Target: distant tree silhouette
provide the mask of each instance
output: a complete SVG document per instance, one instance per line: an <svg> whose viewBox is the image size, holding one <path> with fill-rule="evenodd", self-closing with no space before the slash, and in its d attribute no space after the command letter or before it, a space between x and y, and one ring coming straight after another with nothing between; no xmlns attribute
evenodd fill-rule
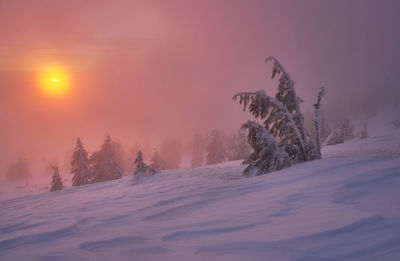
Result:
<svg viewBox="0 0 400 261"><path fill-rule="evenodd" d="M165 168L165 166L164 161L159 152L157 151L155 151L150 161L151 162L150 166L155 169L160 170L166 169Z"/></svg>
<svg viewBox="0 0 400 261"><path fill-rule="evenodd" d="M17 160L17 161L10 163L7 169L6 174L6 179L9 181L16 181L21 180L25 181L28 186L28 181L31 176L30 171L29 165L29 161L26 158L22 157Z"/></svg>
<svg viewBox="0 0 400 261"><path fill-rule="evenodd" d="M361 132L361 139L363 139L368 138L368 134L367 121L364 121L363 126L363 128Z"/></svg>
<svg viewBox="0 0 400 261"><path fill-rule="evenodd" d="M206 164L208 165L220 163L225 161L226 157L225 149L223 143L222 135L221 135L220 131L216 130L212 130L210 136L211 138L209 143L206 149Z"/></svg>
<svg viewBox="0 0 400 261"><path fill-rule="evenodd" d="M164 161L164 168L167 169L176 169L180 167L180 164L182 152L182 142L178 139L172 138L169 138L165 139L161 146L160 151L160 155L161 157Z"/></svg>
<svg viewBox="0 0 400 261"><path fill-rule="evenodd" d="M55 191L63 189L64 187L61 177L60 178L58 167L54 166L53 165L53 170L54 170L52 178L52 183L50 191Z"/></svg>
<svg viewBox="0 0 400 261"><path fill-rule="evenodd" d="M143 159L143 155L141 151L138 151L137 156L134 163L136 164L136 168L134 172L135 179L136 178L138 178L140 174L150 175L154 175L156 172L156 170L152 167L148 166L144 161Z"/></svg>
<svg viewBox="0 0 400 261"><path fill-rule="evenodd" d="M199 134L195 134L193 137L192 142L192 152L191 167L193 168L202 166L204 161L204 149L205 151L204 139Z"/></svg>
<svg viewBox="0 0 400 261"><path fill-rule="evenodd" d="M88 154L86 150L85 150L81 141L79 137L78 137L76 142L76 146L72 157L71 166L71 172L73 175L72 181L72 185L75 186L84 185L88 183L89 169L89 163Z"/></svg>
<svg viewBox="0 0 400 261"><path fill-rule="evenodd" d="M226 142L226 152L228 160L232 161L235 160L243 159L249 156L251 151L251 149L247 142L246 136L244 131L243 130L239 130L238 132L229 136Z"/></svg>

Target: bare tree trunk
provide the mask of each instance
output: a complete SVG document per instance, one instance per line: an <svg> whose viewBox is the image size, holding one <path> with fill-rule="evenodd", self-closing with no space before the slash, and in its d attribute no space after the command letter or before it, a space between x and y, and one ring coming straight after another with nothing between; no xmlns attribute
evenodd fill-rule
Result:
<svg viewBox="0 0 400 261"><path fill-rule="evenodd" d="M325 89L322 87L318 95L318 99L316 104L314 104L315 110L315 117L314 121L316 129L317 148L317 159L321 159L321 113L320 108L322 96L326 95L325 94Z"/></svg>

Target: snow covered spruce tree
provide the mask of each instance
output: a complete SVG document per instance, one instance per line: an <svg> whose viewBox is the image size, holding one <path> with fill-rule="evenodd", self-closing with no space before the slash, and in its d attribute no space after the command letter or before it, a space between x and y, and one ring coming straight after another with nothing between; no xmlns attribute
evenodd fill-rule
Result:
<svg viewBox="0 0 400 261"><path fill-rule="evenodd" d="M242 125L243 130L248 130L248 142L253 149L253 152L245 159L243 163L248 165L245 169L243 173L246 174L250 174L250 172L254 170L256 171L255 175L261 175L270 172L282 169L286 167L290 166L290 159L288 155L279 145L274 136L273 136L260 124L254 121L249 121Z"/></svg>
<svg viewBox="0 0 400 261"><path fill-rule="evenodd" d="M254 92L244 92L235 94L233 99L238 99L244 110L248 109L252 115L259 119L263 120L263 128L271 135L270 139L263 139L269 142L275 141L280 150L268 150L272 153L276 153L282 156L281 149L287 154L290 160L290 164L312 160L317 158L316 146L309 134L304 125L304 119L300 109L300 105L301 99L297 97L294 87L294 83L289 75L284 69L277 59L273 57L267 57L266 62L273 62L272 75L272 80L279 75L279 80L278 89L275 98L269 96L262 90ZM264 174L275 169L271 168L262 170ZM255 151L255 144L254 142L249 144ZM272 145L271 148L278 148Z"/></svg>
<svg viewBox="0 0 400 261"><path fill-rule="evenodd" d="M59 174L59 170L58 167L54 166L53 165L53 170L54 170L52 178L52 185L50 191L55 191L63 189L64 187L62 180Z"/></svg>
<svg viewBox="0 0 400 261"><path fill-rule="evenodd" d="M76 143L75 151L74 152L72 157L71 166L71 173L74 175L72 179L72 184L73 186L77 186L84 185L88 183L89 169L89 162L88 155L87 151L83 148L83 144L78 136Z"/></svg>
<svg viewBox="0 0 400 261"><path fill-rule="evenodd" d="M133 174L134 174L135 177L138 178L140 174L150 175L154 175L156 171L155 169L149 166L145 163L143 159L143 155L141 151L138 151L137 156L134 163L136 164L136 168Z"/></svg>
<svg viewBox="0 0 400 261"><path fill-rule="evenodd" d="M136 164L136 168L134 172L134 175L136 175L140 173L146 173L147 169L147 165L145 164L143 159L143 155L141 151L138 151L137 154L137 156L134 162Z"/></svg>
<svg viewBox="0 0 400 261"><path fill-rule="evenodd" d="M317 154L317 158L320 159L321 159L321 149L322 141L321 134L322 126L321 111L320 107L321 105L321 101L322 97L326 94L325 89L322 87L318 95L317 102L318 103L314 104L315 112L315 116L314 121L316 129Z"/></svg>
<svg viewBox="0 0 400 261"><path fill-rule="evenodd" d="M93 153L90 159L91 166L89 172L90 182L94 183L117 179L121 178L123 174L123 169L120 157L113 147L112 142L110 136L107 136L104 143L99 151Z"/></svg>
<svg viewBox="0 0 400 261"><path fill-rule="evenodd" d="M212 132L211 130L211 139L206 149L206 164L208 165L220 163L225 161L226 156L221 133L217 130L213 130Z"/></svg>

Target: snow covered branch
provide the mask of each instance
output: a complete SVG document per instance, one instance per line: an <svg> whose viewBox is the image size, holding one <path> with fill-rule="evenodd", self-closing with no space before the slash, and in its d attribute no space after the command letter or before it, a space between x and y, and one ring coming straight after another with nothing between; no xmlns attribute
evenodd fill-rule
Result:
<svg viewBox="0 0 400 261"><path fill-rule="evenodd" d="M289 162L288 164L312 160L318 158L316 145L305 128L304 123L304 119L299 106L301 99L297 97L294 87L294 83L290 76L276 58L272 57L267 57L266 62L273 62L272 75L272 79L280 75L279 82L275 98L269 96L262 90L254 92L244 92L238 93L233 96L233 100L238 100L243 107L244 112L247 108L251 114L255 117L263 120L263 131L262 138L259 133L250 139L250 132L248 137L250 142L260 142L266 146L265 150L271 153L278 150L270 144L276 144L285 154L290 161L283 161L282 166ZM249 164L249 169L258 166L261 172L267 172L271 170L276 170L266 161L271 161L259 153L257 154L252 154L245 163ZM262 133L257 126L253 123L248 122L242 127L251 130ZM262 161L261 156L265 162L263 164L259 163L255 164L254 162ZM254 150L258 145L250 145ZM262 149L258 148L259 152Z"/></svg>

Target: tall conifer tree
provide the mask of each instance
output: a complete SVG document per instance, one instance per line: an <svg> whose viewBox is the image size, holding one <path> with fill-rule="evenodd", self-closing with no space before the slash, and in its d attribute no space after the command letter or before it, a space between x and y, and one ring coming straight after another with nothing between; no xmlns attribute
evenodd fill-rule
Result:
<svg viewBox="0 0 400 261"><path fill-rule="evenodd" d="M72 183L73 186L77 186L84 185L88 183L89 169L89 163L88 154L86 150L85 150L81 141L79 137L78 136L76 143L76 145L75 150L72 157L71 166L71 173L73 174Z"/></svg>

